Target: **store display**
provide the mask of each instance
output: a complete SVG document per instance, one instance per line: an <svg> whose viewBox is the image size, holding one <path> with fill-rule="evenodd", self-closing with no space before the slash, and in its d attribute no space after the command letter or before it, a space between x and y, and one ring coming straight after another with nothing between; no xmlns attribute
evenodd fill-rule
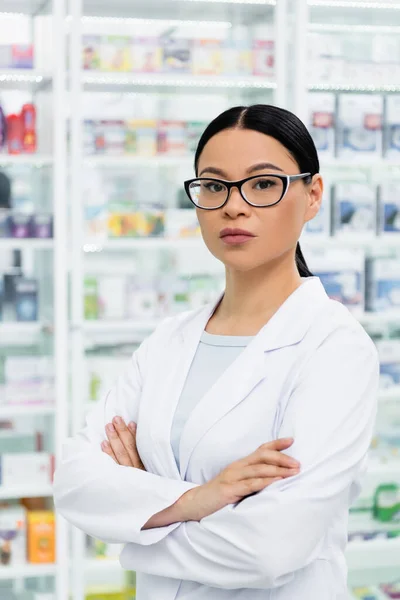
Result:
<svg viewBox="0 0 400 600"><path fill-rule="evenodd" d="M27 322L38 321L38 284L35 279L19 278L15 282L15 306L17 321Z"/></svg>
<svg viewBox="0 0 400 600"><path fill-rule="evenodd" d="M398 385L400 390L400 339L385 339L375 342L378 350L380 363L380 386L384 389L392 388Z"/></svg>
<svg viewBox="0 0 400 600"><path fill-rule="evenodd" d="M367 263L367 295L366 300L368 310L375 312L386 312L392 310L397 311L400 307L400 261L395 258L370 258Z"/></svg>
<svg viewBox="0 0 400 600"><path fill-rule="evenodd" d="M400 486L394 483L389 484L380 484L375 492L373 514L374 518L383 522L400 521Z"/></svg>
<svg viewBox="0 0 400 600"><path fill-rule="evenodd" d="M335 95L330 93L314 93L310 95L310 106L309 129L312 136L320 157L322 158L335 156L336 99Z"/></svg>
<svg viewBox="0 0 400 600"><path fill-rule="evenodd" d="M345 182L334 185L334 233L339 236L344 235L370 234L372 236L376 235L377 212L377 192L376 187L363 183Z"/></svg>
<svg viewBox="0 0 400 600"><path fill-rule="evenodd" d="M381 188L381 194L380 201L381 213L379 221L381 228L381 233L391 235L396 234L400 234L400 181L390 181L388 182L384 182Z"/></svg>
<svg viewBox="0 0 400 600"><path fill-rule="evenodd" d="M0 69L32 69L34 66L34 50L32 44L14 44L10 45L0 45Z"/></svg>
<svg viewBox="0 0 400 600"><path fill-rule="evenodd" d="M375 94L371 95L364 94L344 94L339 96L338 113L338 156L350 161L371 160L375 160L383 155L383 96Z"/></svg>
<svg viewBox="0 0 400 600"><path fill-rule="evenodd" d="M136 596L136 592L134 588L128 589L122 590L122 591L118 588L107 586L102 586L100 587L89 588L85 597L85 600L135 600Z"/></svg>
<svg viewBox="0 0 400 600"><path fill-rule="evenodd" d="M386 98L386 105L385 136L385 154L388 159L398 159L400 156L400 95L388 95Z"/></svg>
<svg viewBox="0 0 400 600"><path fill-rule="evenodd" d="M11 113L6 116L0 105L0 154L5 148L10 155L18 155L23 153L30 154L36 153L37 149L36 112L36 107L31 102L23 105L19 113Z"/></svg>
<svg viewBox="0 0 400 600"><path fill-rule="evenodd" d="M2 362L0 358L0 368L4 374L4 382L1 388L0 401L0 406L3 404L27 405L38 404L46 404L54 402L54 367L52 358L47 356L5 356Z"/></svg>
<svg viewBox="0 0 400 600"><path fill-rule="evenodd" d="M55 563L55 538L56 534L55 527L55 514L51 511L32 511L27 513L28 543L28 554L27 558L30 563Z"/></svg>
<svg viewBox="0 0 400 600"><path fill-rule="evenodd" d="M26 563L26 546L27 542L26 513L23 506L4 506L0 508L0 565L19 565Z"/></svg>
<svg viewBox="0 0 400 600"><path fill-rule="evenodd" d="M40 486L52 485L54 466L54 458L52 454L45 452L31 452L29 453L5 453L0 456L0 486L9 487L16 487L30 484Z"/></svg>
<svg viewBox="0 0 400 600"><path fill-rule="evenodd" d="M252 75L271 79L275 78L275 45L272 32L268 39L255 39L249 42L244 39L216 39L208 38L192 39L168 36L157 38L145 37L85 35L83 40L82 67L87 70L151 73L182 73L202 76L206 75L210 76L227 75L234 76L243 75L247 76Z"/></svg>

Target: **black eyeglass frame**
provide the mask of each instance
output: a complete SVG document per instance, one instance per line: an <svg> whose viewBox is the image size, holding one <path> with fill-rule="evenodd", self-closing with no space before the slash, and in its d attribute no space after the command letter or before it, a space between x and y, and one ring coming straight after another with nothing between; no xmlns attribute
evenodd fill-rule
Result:
<svg viewBox="0 0 400 600"><path fill-rule="evenodd" d="M256 175L237 181L230 181L209 177L199 177L184 181L184 187L189 199L195 207L204 210L216 210L225 206L229 199L232 188L236 187L244 201L251 206L257 208L267 208L275 206L281 202L287 193L291 183L300 180L312 177L312 173L304 173L293 175L270 173L266 173L264 174ZM255 179L261 178L264 177L274 177L281 180L283 184L283 191L279 200L272 204L263 205L255 204L247 200L242 191L242 186L249 181ZM217 207L206 207L198 206L193 200L190 193L190 185L196 181L211 181L223 184L227 189L227 196L225 201Z"/></svg>

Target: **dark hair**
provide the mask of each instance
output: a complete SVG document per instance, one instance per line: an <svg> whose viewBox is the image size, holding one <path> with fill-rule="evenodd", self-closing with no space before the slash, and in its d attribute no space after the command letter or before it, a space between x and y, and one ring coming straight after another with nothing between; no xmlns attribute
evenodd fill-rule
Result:
<svg viewBox="0 0 400 600"><path fill-rule="evenodd" d="M289 111L274 106L260 104L247 107L243 106L234 107L223 112L208 125L200 138L195 155L195 170L197 175L199 158L207 142L215 135L223 130L237 128L254 130L272 137L278 141L289 151L296 161L301 173L310 172L312 176L319 172L320 165L316 148L312 138L307 129L300 119ZM303 277L313 276L306 263L299 242L296 248L296 262L299 273ZM305 180L308 184L310 180Z"/></svg>

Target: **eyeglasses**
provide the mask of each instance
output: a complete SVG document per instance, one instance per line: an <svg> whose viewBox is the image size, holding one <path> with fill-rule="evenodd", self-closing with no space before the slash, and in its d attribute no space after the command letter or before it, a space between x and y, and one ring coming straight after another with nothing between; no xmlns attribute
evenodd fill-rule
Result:
<svg viewBox="0 0 400 600"><path fill-rule="evenodd" d="M237 181L228 181L212 178L198 178L185 181L184 184L185 190L192 203L197 207L206 210L215 210L223 207L228 201L232 188L236 187L239 191L243 199L250 205L254 207L270 207L276 205L283 199L287 192L291 183L303 179L312 178L311 173L301 173L303 174L291 175L265 174L250 177Z"/></svg>

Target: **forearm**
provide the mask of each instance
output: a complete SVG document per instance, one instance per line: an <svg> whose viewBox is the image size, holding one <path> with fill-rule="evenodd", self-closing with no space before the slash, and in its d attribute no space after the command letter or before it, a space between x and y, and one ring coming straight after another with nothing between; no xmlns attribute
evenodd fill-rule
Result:
<svg viewBox="0 0 400 600"><path fill-rule="evenodd" d="M195 503L195 487L182 495L174 504L162 511L152 516L142 529L145 530L156 528L165 527L178 523L196 520L193 508Z"/></svg>

